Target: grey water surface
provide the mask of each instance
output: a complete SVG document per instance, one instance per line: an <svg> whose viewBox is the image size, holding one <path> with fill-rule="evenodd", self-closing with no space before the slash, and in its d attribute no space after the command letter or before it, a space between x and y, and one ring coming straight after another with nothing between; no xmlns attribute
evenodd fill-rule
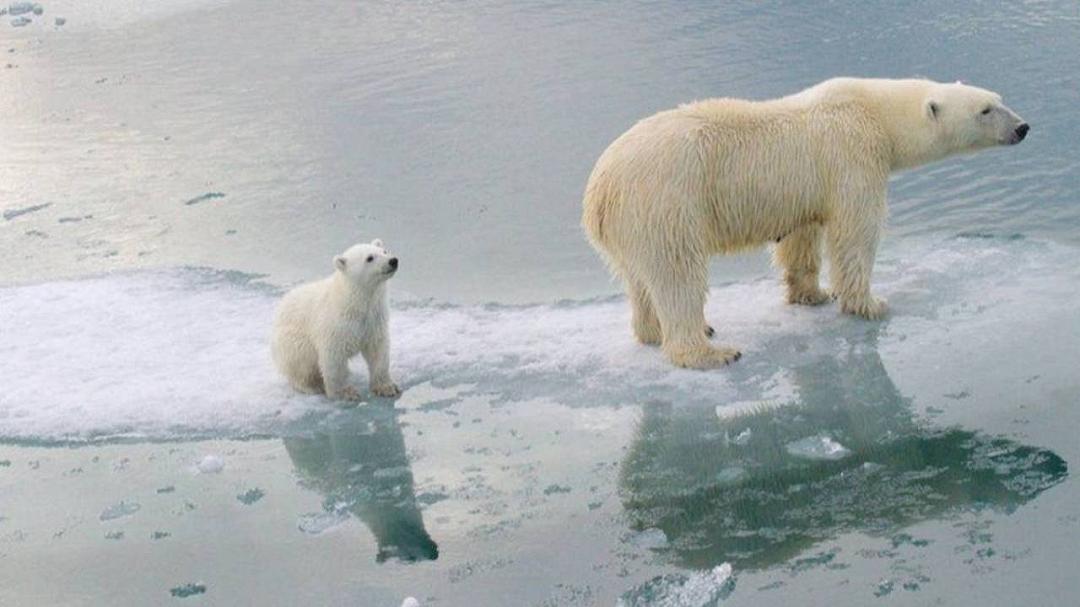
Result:
<svg viewBox="0 0 1080 607"><path fill-rule="evenodd" d="M1070 605L1079 593L1080 488L1072 471L1080 455L1080 266L1080 7L1074 2L969 3L681 2L357 2L54 0L0 23L0 605L399 605L410 595L425 605ZM633 343L626 303L578 228L581 190L598 154L635 120L681 102L712 96L772 98L838 75L955 79L995 90L1033 126L1025 142L897 175L891 185L889 227L873 279L892 315L878 324L840 316L834 304L811 310L786 306L765 251L716 261L707 315L722 341L741 346L745 357L727 369L700 373L671 369L656 350ZM404 395L347 409L290 391L272 369L265 341L275 301L287 286L328 273L334 253L379 236L403 262L393 282L393 371ZM356 385L367 386L363 362L353 365Z"/></svg>

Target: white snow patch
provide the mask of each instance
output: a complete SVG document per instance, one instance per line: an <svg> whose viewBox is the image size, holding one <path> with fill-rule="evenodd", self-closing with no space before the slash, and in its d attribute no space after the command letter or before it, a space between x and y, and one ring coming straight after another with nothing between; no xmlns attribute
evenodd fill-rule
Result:
<svg viewBox="0 0 1080 607"><path fill-rule="evenodd" d="M221 472L225 466L225 462L220 456L214 455L206 455L196 465L198 472L205 474L216 474Z"/></svg>

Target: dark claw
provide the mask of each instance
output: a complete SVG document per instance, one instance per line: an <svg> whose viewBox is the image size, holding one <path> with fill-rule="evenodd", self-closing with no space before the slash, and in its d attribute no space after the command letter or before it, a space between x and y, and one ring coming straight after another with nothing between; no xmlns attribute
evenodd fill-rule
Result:
<svg viewBox="0 0 1080 607"><path fill-rule="evenodd" d="M715 330L710 326L706 324L706 328L705 333L708 338L712 338L715 334Z"/></svg>
<svg viewBox="0 0 1080 607"><path fill-rule="evenodd" d="M736 353L733 360L733 361L737 361L741 358L742 354L741 351Z"/></svg>

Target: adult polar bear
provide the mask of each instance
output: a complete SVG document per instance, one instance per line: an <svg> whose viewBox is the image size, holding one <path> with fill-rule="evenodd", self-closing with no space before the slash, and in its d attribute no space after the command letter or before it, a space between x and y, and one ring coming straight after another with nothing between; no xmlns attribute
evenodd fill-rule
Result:
<svg viewBox="0 0 1080 607"><path fill-rule="evenodd" d="M891 172L932 162L948 156L1021 141L1030 127L993 92L970 86L913 79L904 80L835 78L784 98L759 102L736 99L710 99L661 112L642 120L614 141L597 161L585 190L583 224L590 240L625 284L632 307L632 325L639 342L660 345L671 361L681 367L706 368L724 365L741 356L736 349L711 346L707 338L713 332L704 319L708 256L776 242L775 263L783 269L789 303L817 305L831 298L818 284L822 239L830 257L832 294L838 298L843 311L870 319L882 318L886 303L870 295L870 276L885 215L887 180Z"/></svg>

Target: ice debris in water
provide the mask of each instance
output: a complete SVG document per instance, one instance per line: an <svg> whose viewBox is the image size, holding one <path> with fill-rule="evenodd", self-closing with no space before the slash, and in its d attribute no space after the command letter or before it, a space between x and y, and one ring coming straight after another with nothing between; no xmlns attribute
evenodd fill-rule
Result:
<svg viewBox="0 0 1080 607"><path fill-rule="evenodd" d="M131 515L138 511L141 507L140 503L133 502L126 502L122 501L105 509L99 517L101 521L107 521Z"/></svg>
<svg viewBox="0 0 1080 607"><path fill-rule="evenodd" d="M668 546L668 540L667 536L663 530L654 527L643 530L630 537L630 543L641 548L652 549L660 549Z"/></svg>
<svg viewBox="0 0 1080 607"><path fill-rule="evenodd" d="M689 576L678 574L670 574L657 577L622 596L617 603L618 607L716 607L733 592L735 585L731 565L726 562L710 570L696 573Z"/></svg>
<svg viewBox="0 0 1080 607"><path fill-rule="evenodd" d="M31 23L32 21L31 19L25 16L21 16L11 20L11 25L14 27L22 27Z"/></svg>
<svg viewBox="0 0 1080 607"><path fill-rule="evenodd" d="M220 473L223 469L225 465L223 459L216 455L207 455L201 459L197 465L198 471L205 474L216 473Z"/></svg>
<svg viewBox="0 0 1080 607"><path fill-rule="evenodd" d="M29 13L42 14L37 11L41 9L40 5L35 5L35 3L27 1L17 1L10 4L8 8L9 15L15 16Z"/></svg>
<svg viewBox="0 0 1080 607"><path fill-rule="evenodd" d="M400 607L420 607L419 601L415 598L410 596L405 598Z"/></svg>
<svg viewBox="0 0 1080 607"><path fill-rule="evenodd" d="M205 584L199 583L188 583L170 589L170 593L173 597L184 598L195 595L204 594L207 588Z"/></svg>
<svg viewBox="0 0 1080 607"><path fill-rule="evenodd" d="M752 436L752 431L750 428L746 428L732 439L732 443L739 446L743 446L748 443Z"/></svg>
<svg viewBox="0 0 1080 607"><path fill-rule="evenodd" d="M850 450L826 435L816 435L786 444L786 451L792 456L818 460L839 460L851 454Z"/></svg>
<svg viewBox="0 0 1080 607"><path fill-rule="evenodd" d="M62 17L56 17L54 21L55 25L58 27L62 26L66 24L66 18Z"/></svg>
<svg viewBox="0 0 1080 607"><path fill-rule="evenodd" d="M326 512L306 514L299 517L297 526L300 531L309 535L317 535L341 524L349 518L345 512L331 511Z"/></svg>

